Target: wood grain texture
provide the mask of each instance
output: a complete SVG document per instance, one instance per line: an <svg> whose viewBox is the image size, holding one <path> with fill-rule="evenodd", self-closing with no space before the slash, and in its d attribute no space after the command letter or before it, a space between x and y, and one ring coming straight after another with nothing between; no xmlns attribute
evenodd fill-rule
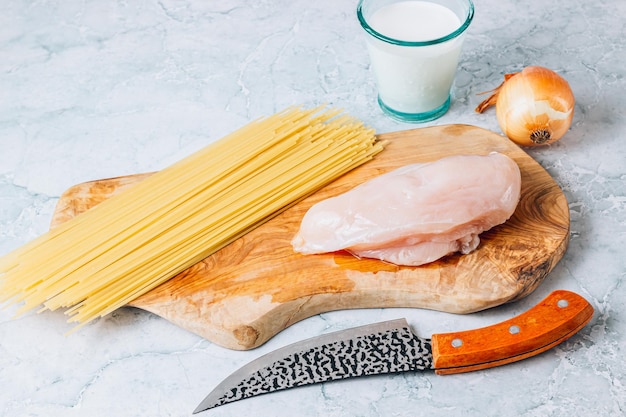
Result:
<svg viewBox="0 0 626 417"><path fill-rule="evenodd" d="M569 338L585 326L592 318L594 309L584 298L572 292L559 290L553 292L533 308L521 315L501 323L475 330L432 335L432 346L434 365L437 374L452 374L489 368L521 360L548 350Z"/></svg>
<svg viewBox="0 0 626 417"><path fill-rule="evenodd" d="M397 307L424 308L462 314L478 311L524 297L536 288L561 258L568 244L569 230L569 208L563 192L546 171L514 143L499 135L474 126L448 125L381 134L380 138L388 141L386 149L373 160L347 174L201 262L133 301L130 305L149 311L224 347L241 350L257 347L291 324L316 314L339 309ZM433 263L417 267L398 266L371 259L357 259L345 252L316 255L301 255L294 252L290 243L304 214L312 204L343 192L375 176L410 163L431 161L453 154L486 154L493 151L507 154L518 163L522 176L522 198L510 221L482 234L479 249L468 255L451 255ZM52 222L52 228L144 178L150 174L142 174L79 184L67 190L61 197Z"/></svg>

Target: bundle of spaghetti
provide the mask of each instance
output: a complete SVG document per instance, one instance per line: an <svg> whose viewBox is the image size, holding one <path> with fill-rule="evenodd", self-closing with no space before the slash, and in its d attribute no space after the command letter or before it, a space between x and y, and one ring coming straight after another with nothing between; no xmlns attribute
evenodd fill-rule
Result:
<svg viewBox="0 0 626 417"><path fill-rule="evenodd" d="M0 258L0 302L21 303L18 314L42 305L41 311L65 308L71 322L77 322L81 326L124 305L209 256L318 189L372 158L383 149L384 144L377 140L373 129L336 109L317 108L308 110L293 107L265 118L258 119L101 203Z"/></svg>

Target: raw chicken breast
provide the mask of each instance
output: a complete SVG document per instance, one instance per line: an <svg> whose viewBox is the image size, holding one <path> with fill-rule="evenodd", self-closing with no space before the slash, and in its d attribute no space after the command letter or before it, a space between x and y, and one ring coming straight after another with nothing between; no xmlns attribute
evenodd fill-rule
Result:
<svg viewBox="0 0 626 417"><path fill-rule="evenodd" d="M341 195L324 200L311 207L304 217L292 244L296 251L305 254L312 254L346 250L358 257L376 258L396 264L414 266L431 262L453 252L469 253L478 247L480 233L506 221L513 213L520 199L521 178L518 166L511 158L499 153L484 155L462 155L446 157L430 163L408 165L374 178Z"/></svg>

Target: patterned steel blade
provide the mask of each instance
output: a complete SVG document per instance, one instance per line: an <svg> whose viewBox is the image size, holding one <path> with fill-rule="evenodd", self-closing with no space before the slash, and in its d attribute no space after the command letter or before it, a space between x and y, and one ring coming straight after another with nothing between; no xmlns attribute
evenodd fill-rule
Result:
<svg viewBox="0 0 626 417"><path fill-rule="evenodd" d="M246 398L299 386L359 376L433 369L430 339L424 339L414 335L405 319L397 319L326 334L289 345L260 357L241 368L220 383L201 403L193 414L215 407Z"/></svg>

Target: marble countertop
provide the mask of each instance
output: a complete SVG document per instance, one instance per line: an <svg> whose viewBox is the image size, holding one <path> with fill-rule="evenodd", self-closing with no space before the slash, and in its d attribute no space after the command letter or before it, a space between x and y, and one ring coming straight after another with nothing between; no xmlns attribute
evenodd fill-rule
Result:
<svg viewBox="0 0 626 417"><path fill-rule="evenodd" d="M466 316L416 309L345 310L326 313L298 322L253 351L231 351L211 343L152 314L137 309L123 308L71 334L62 312L30 313L14 319L15 306L0 309L0 416L187 416L215 385L246 362L279 347L317 334L404 316L420 335L479 327L501 321L525 311L555 289L573 290L588 299L596 310L593 320L578 334L545 354L491 370L448 376L409 373L315 385L242 401L206 412L207 416L263 415L268 416L621 416L626 414L626 285L626 136L625 1L475 0L476 17L468 33L455 83L451 109L445 116L424 126L458 123L474 125L500 133L493 110L480 115L472 111L482 97L476 94L498 86L504 75L532 64L550 67L569 80L577 100L572 128L556 145L526 150L554 177L568 198L571 216L571 239L563 259L533 294L517 302ZM85 181L160 169L260 116L269 115L292 104L315 105L322 103L342 107L382 133L420 127L389 120L378 108L364 40L355 15L356 1L253 0L203 1L181 0L110 1L77 0L55 1L7 0L0 2L0 254L4 254L46 231L59 195L70 186Z"/></svg>

